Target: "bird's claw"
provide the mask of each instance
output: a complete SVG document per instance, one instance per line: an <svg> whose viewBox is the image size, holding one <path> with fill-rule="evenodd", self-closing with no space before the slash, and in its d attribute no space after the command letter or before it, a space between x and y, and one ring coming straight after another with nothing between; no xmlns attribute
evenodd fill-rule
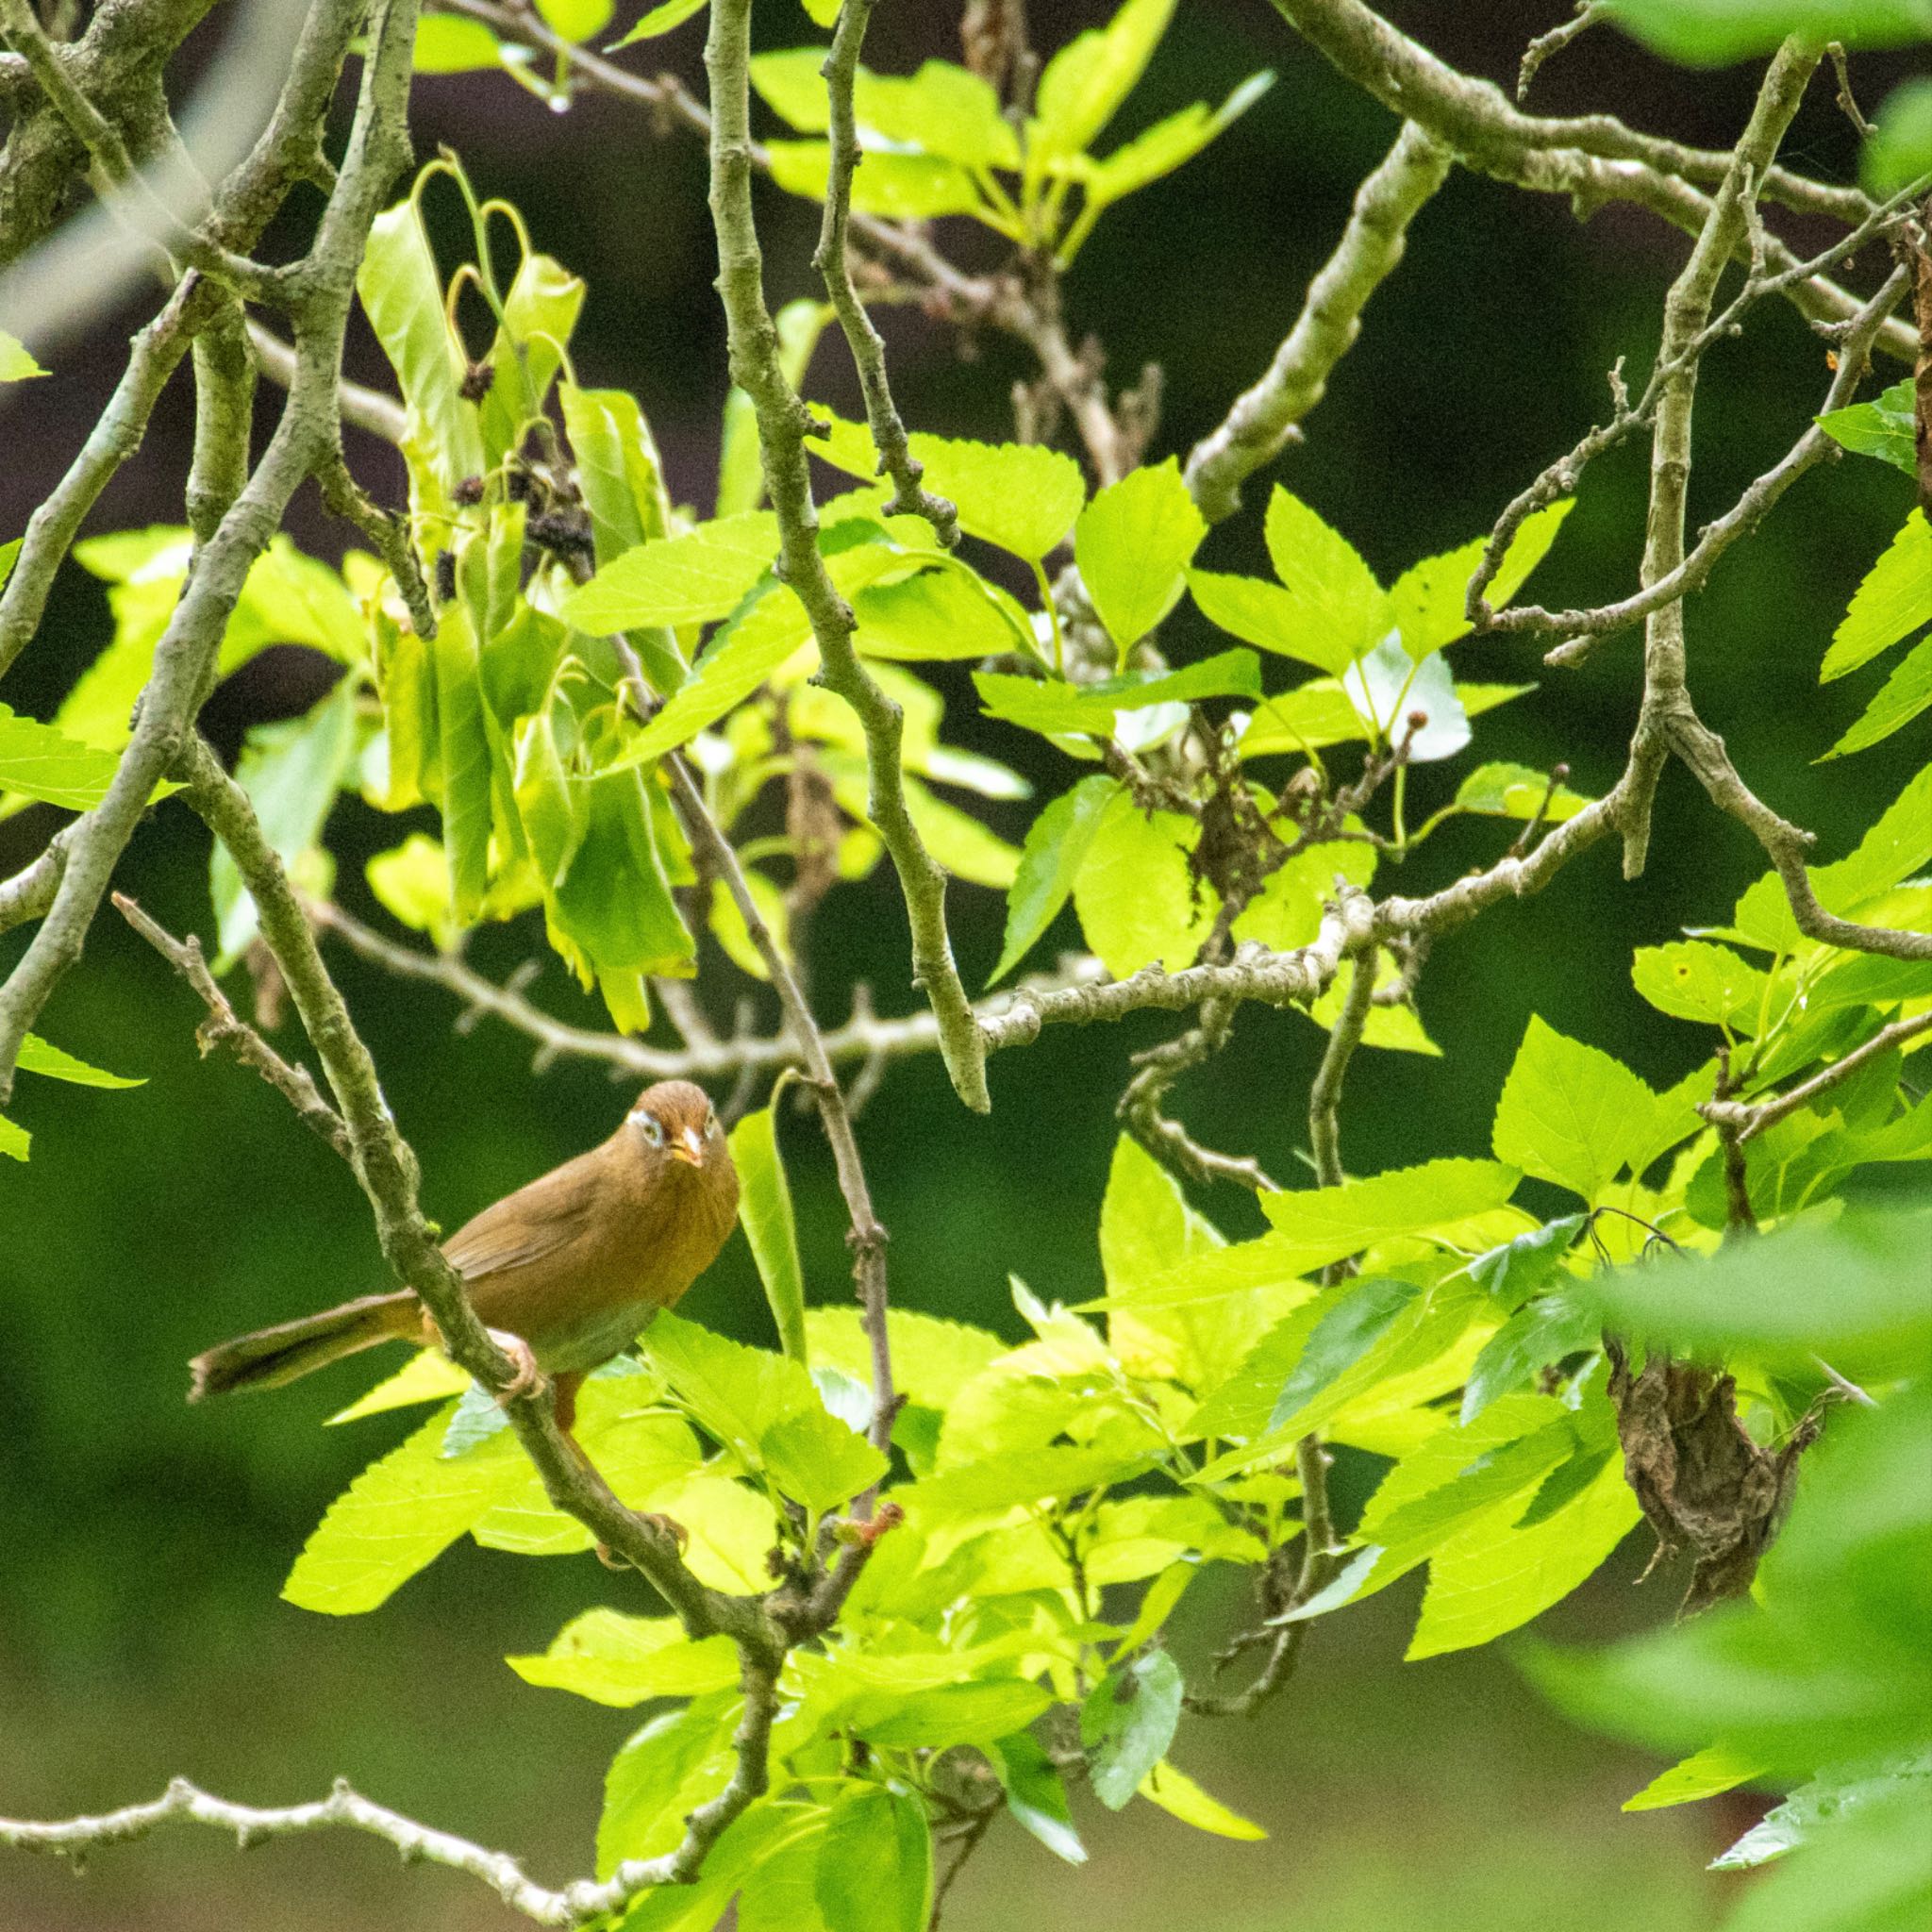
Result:
<svg viewBox="0 0 1932 1932"><path fill-rule="evenodd" d="M510 1384L496 1392L496 1402L504 1406L536 1392L543 1384L543 1377L529 1343L523 1338L508 1331L491 1328L486 1331L491 1341L515 1364L515 1373Z"/></svg>

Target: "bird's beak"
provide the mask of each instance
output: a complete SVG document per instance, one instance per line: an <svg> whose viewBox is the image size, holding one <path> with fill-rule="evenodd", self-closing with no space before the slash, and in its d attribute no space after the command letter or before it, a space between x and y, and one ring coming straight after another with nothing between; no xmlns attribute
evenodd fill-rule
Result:
<svg viewBox="0 0 1932 1932"><path fill-rule="evenodd" d="M696 1128L687 1127L677 1139L671 1143L668 1150L671 1158L696 1168L702 1167L704 1159L704 1142Z"/></svg>

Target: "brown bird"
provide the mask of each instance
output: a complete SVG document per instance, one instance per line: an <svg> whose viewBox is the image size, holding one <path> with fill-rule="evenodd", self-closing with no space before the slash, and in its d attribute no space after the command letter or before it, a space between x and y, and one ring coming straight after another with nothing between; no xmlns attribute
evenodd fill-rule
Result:
<svg viewBox="0 0 1932 1932"><path fill-rule="evenodd" d="M519 1360L525 1388L540 1370L553 1377L557 1421L566 1432L574 1423L576 1392L586 1374L629 1345L658 1309L675 1305L718 1254L735 1220L740 1183L720 1124L706 1093L692 1083L675 1079L647 1088L612 1137L483 1210L445 1241L442 1252L463 1278L473 1307L502 1346ZM192 1360L191 1402L231 1390L277 1387L356 1352L394 1339L432 1346L437 1333L413 1293L402 1291L369 1296L226 1341Z"/></svg>

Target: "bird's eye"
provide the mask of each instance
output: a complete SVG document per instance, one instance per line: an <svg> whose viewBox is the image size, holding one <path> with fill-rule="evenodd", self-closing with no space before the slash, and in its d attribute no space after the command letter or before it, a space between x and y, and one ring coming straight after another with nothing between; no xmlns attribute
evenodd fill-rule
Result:
<svg viewBox="0 0 1932 1932"><path fill-rule="evenodd" d="M641 1110L635 1117L647 1141L652 1147L662 1147L665 1139L663 1126L656 1115Z"/></svg>
<svg viewBox="0 0 1932 1932"><path fill-rule="evenodd" d="M708 1109L705 1131L708 1136L716 1136L721 1130L720 1122L714 1110Z"/></svg>

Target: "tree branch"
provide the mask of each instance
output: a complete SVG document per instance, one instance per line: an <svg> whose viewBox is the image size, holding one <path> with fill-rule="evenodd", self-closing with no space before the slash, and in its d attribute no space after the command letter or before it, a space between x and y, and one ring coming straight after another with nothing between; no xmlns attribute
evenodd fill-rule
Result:
<svg viewBox="0 0 1932 1932"><path fill-rule="evenodd" d="M1860 1046L1795 1088L1763 1102L1744 1103L1723 1098L1699 1105L1696 1111L1713 1126L1732 1129L1740 1145L1831 1091L1864 1067L1910 1041L1932 1031L1932 1011L1891 1023Z"/></svg>
<svg viewBox="0 0 1932 1932"><path fill-rule="evenodd" d="M1368 299L1403 258L1407 226L1447 177L1453 158L1448 149L1414 123L1406 121L1388 155L1361 184L1341 242L1311 281L1301 313L1261 378L1235 401L1223 424L1195 445L1187 460L1184 475L1196 503L1209 523L1222 521L1239 508L1241 483L1280 453L1302 419L1322 400L1331 371L1356 341Z"/></svg>
<svg viewBox="0 0 1932 1932"><path fill-rule="evenodd" d="M1552 119L1523 114L1493 84L1461 74L1379 17L1360 0L1272 0L1276 11L1348 77L1396 113L1425 127L1474 170L1530 190L1567 195L1584 212L1608 200L1631 200L1692 233L1702 230L1710 211L1709 198L1692 183L1720 184L1730 171L1730 153L1696 149L1633 130L1610 114ZM1857 190L1826 186L1775 167L1766 172L1761 191L1769 199L1853 226L1869 216L1873 204ZM1859 307L1857 298L1820 275L1794 284L1784 292L1809 318L1833 322L1846 319ZM1917 352L1910 330L1892 323L1878 339L1885 351L1908 361ZM1768 238L1766 258L1780 271L1796 259L1783 243Z"/></svg>
<svg viewBox="0 0 1932 1932"><path fill-rule="evenodd" d="M830 155L821 237L813 258L848 344L858 376L880 474L891 478L896 491L889 511L925 517L943 547L956 545L959 530L954 505L921 488L922 465L911 456L907 431L891 396L884 358L884 344L854 285L846 242L853 177L860 159L853 95L860 52L875 0L845 0L840 9L832 44L822 69L828 89Z"/></svg>
<svg viewBox="0 0 1932 1932"><path fill-rule="evenodd" d="M989 1108L980 1036L952 955L944 907L946 874L925 850L907 808L900 760L902 714L865 670L851 643L854 617L828 576L818 549L818 525L804 446L814 421L783 373L775 330L764 300L761 257L752 208L748 76L750 0L714 0L706 51L712 100L710 201L721 263L717 285L726 312L731 375L754 402L767 486L781 533L780 574L808 612L821 658L823 681L852 707L866 731L870 780L869 815L893 858L911 927L914 979L923 988L937 1018L942 1058L960 1098L976 1112Z"/></svg>

